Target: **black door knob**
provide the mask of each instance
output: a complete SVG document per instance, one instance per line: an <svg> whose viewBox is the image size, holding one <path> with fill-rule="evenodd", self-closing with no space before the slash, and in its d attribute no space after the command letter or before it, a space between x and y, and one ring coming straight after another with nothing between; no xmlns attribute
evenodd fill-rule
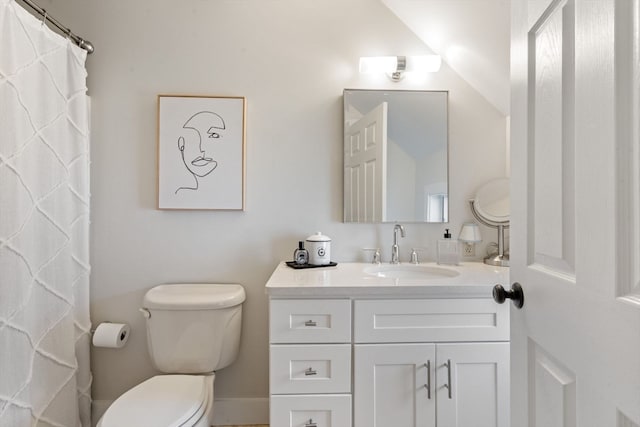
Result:
<svg viewBox="0 0 640 427"><path fill-rule="evenodd" d="M519 309L523 308L524 302L524 295L523 290L521 286L518 282L514 282L510 290L505 290L502 285L498 284L494 286L493 291L493 298L496 302L500 304L504 303L506 299L511 299L515 307Z"/></svg>

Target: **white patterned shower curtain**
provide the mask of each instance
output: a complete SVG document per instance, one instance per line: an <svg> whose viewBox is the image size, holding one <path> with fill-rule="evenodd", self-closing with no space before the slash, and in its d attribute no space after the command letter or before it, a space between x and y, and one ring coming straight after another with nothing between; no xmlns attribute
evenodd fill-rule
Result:
<svg viewBox="0 0 640 427"><path fill-rule="evenodd" d="M91 374L89 368L90 321L89 314L89 121L86 88L85 51L53 32L12 0L0 0L0 427L45 426L90 426L90 399Z"/></svg>

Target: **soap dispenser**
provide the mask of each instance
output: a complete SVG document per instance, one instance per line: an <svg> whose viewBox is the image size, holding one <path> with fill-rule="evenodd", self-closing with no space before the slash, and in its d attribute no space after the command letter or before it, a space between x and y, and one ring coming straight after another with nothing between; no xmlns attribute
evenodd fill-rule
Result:
<svg viewBox="0 0 640 427"><path fill-rule="evenodd" d="M458 265L460 256L459 251L458 240L451 238L451 234L447 228L442 239L438 240L437 245L437 263L439 264Z"/></svg>

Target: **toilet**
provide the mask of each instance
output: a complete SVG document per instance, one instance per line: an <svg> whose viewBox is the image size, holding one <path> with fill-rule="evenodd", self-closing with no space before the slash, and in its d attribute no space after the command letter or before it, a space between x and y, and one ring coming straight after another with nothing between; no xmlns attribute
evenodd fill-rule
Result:
<svg viewBox="0 0 640 427"><path fill-rule="evenodd" d="M244 287L237 284L169 284L154 287L145 294L141 311L146 319L147 341L150 356L154 366L166 375L157 375L130 389L112 403L98 422L97 427L207 427L212 426L215 372L231 364L238 354L241 327L242 305L245 299Z"/></svg>

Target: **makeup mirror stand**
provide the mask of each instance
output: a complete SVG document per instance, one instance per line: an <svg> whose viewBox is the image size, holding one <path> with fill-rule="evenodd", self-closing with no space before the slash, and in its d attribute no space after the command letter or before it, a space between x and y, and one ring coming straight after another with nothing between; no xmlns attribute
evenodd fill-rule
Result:
<svg viewBox="0 0 640 427"><path fill-rule="evenodd" d="M483 217L475 207L476 200L474 199L469 200L471 211L474 216L478 221L487 226L498 229L498 253L490 255L483 260L485 264L497 266L508 267L509 265L509 254L505 253L504 234L505 228L509 228L510 221L501 221L501 222L489 220Z"/></svg>

